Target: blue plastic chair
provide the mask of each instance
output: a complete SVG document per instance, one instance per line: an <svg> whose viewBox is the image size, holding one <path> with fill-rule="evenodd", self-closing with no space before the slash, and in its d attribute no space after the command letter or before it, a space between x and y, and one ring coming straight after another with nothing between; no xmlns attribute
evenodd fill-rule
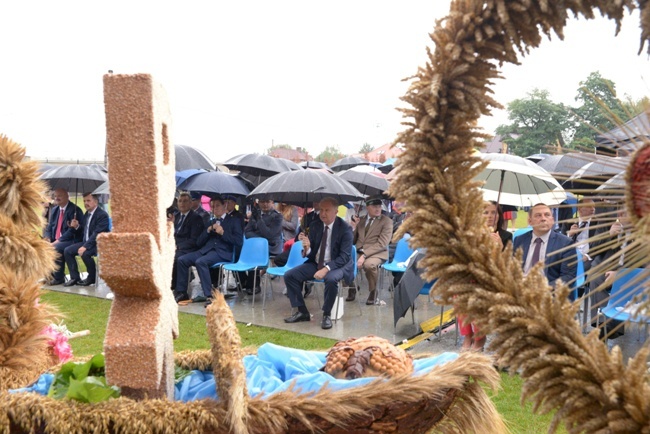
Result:
<svg viewBox="0 0 650 434"><path fill-rule="evenodd" d="M528 226L530 227L522 228L518 229L514 231L513 236L513 240L518 236L526 233L531 231L532 229L532 227Z"/></svg>
<svg viewBox="0 0 650 434"><path fill-rule="evenodd" d="M398 241L393 259L391 262L382 264L382 268L386 273L391 272L405 272L407 267L403 265L397 265L403 263L413 254L414 250L410 248L407 238L403 237ZM391 292L395 291L394 290L394 286L393 279L389 279L389 287Z"/></svg>
<svg viewBox="0 0 650 434"><path fill-rule="evenodd" d="M267 278L266 281L271 287L271 296L273 293L273 289L271 276L278 276L283 277L287 271L295 267L304 263L308 258L302 256L302 241L296 241L291 247L286 265L279 267L271 267L267 268L266 273ZM265 288L263 296L263 309L265 309L265 302L267 289L265 284Z"/></svg>
<svg viewBox="0 0 650 434"><path fill-rule="evenodd" d="M645 324L645 334L647 338L647 328L650 321L650 316L637 315L635 316L630 313L616 308L624 308L630 303L634 301L635 297L640 296L643 292L643 288L650 285L650 270L643 268L630 269L624 268L618 271L611 290L607 305L599 311L606 320L612 320L641 323Z"/></svg>
<svg viewBox="0 0 650 434"><path fill-rule="evenodd" d="M355 285L356 283L358 273L357 260L357 253L356 246L352 245L351 259L353 264L353 280L352 285ZM336 322L338 317L339 302L340 298L337 293L335 305L335 309L334 322ZM318 284L317 283L323 284L324 280L321 279L317 280L314 279L303 282L303 287L302 289L304 293L306 283L307 284L310 283ZM317 290L315 284L314 289L319 308L321 307L320 299L320 295ZM362 315L362 311L360 299L361 298L357 297L360 315ZM339 283L339 292L347 287L342 286L341 280Z"/></svg>
<svg viewBox="0 0 650 434"><path fill-rule="evenodd" d="M245 238L243 244L239 259L236 263L228 264L223 265L223 269L229 271L238 272L251 271L255 272L259 269L264 269L268 267L269 259L269 248L267 238ZM257 287L257 272L254 276L253 288ZM238 278L238 274L236 274L238 282L239 289L242 290L241 283ZM255 295L253 290L253 306L255 302Z"/></svg>
<svg viewBox="0 0 650 434"><path fill-rule="evenodd" d="M218 291L220 291L222 280L222 275L223 267L227 264L231 264L235 263L235 252L233 248L232 260L231 261L223 262L218 262L210 266L211 269L218 268L218 276L217 283L216 287ZM215 286L214 284L213 287Z"/></svg>

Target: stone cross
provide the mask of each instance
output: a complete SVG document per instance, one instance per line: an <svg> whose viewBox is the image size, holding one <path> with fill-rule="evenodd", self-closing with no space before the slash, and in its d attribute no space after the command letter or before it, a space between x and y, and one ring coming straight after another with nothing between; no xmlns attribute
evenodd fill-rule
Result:
<svg viewBox="0 0 650 434"><path fill-rule="evenodd" d="M107 382L122 387L122 395L136 399L173 397L174 385L173 341L178 335L178 310L170 288L175 243L171 225L166 218L166 208L172 203L174 196L175 153L169 139L170 113L165 91L146 74L122 75L106 74L104 78L104 95L107 136L106 135L113 225L112 233L102 233L98 238L99 253L101 257L101 275L115 295L110 312L104 345Z"/></svg>

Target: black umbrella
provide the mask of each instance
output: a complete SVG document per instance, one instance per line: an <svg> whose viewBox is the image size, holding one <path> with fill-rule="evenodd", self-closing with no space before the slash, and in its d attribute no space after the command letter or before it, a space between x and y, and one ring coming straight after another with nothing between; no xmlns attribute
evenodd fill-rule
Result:
<svg viewBox="0 0 650 434"><path fill-rule="evenodd" d="M230 169L239 171L239 176L245 179L255 186L259 186L262 182L279 173L301 170L303 169L292 161L281 158L272 157L268 155L252 154L241 154L230 159L222 164Z"/></svg>
<svg viewBox="0 0 650 434"><path fill-rule="evenodd" d="M589 153L569 153L561 155L551 155L537 162L537 164L559 180L565 180L583 166L589 162L596 161L599 157L598 155Z"/></svg>
<svg viewBox="0 0 650 434"><path fill-rule="evenodd" d="M252 199L269 200L301 206L305 206L326 197L334 197L340 204L350 201L358 201L364 198L363 194L347 181L339 177L321 170L301 170L277 174L263 182L251 192L248 197Z"/></svg>
<svg viewBox="0 0 650 434"><path fill-rule="evenodd" d="M214 170L215 164L201 151L193 147L184 145L175 145L175 169L177 172L190 169L197 169Z"/></svg>
<svg viewBox="0 0 650 434"><path fill-rule="evenodd" d="M99 169L83 165L64 165L49 170L41 174L40 178L46 182L51 190L63 189L70 193L75 192L75 203L76 205L78 193L93 192L101 185L108 181L107 174Z"/></svg>
<svg viewBox="0 0 650 434"><path fill-rule="evenodd" d="M305 169L323 169L327 170L331 172L331 170L327 164L323 162L315 161L306 161L298 164L300 166L304 168Z"/></svg>
<svg viewBox="0 0 650 434"><path fill-rule="evenodd" d="M369 196L376 196L383 195L385 191L389 188L389 183L384 174L378 171L362 170L358 170L362 167L366 167L371 168L368 166L360 166L343 171L337 173L338 176L348 181L363 194Z"/></svg>
<svg viewBox="0 0 650 434"><path fill-rule="evenodd" d="M625 193L625 172L621 172L611 178L595 189L594 194L598 197L609 200L618 200L623 198Z"/></svg>
<svg viewBox="0 0 650 434"><path fill-rule="evenodd" d="M61 188L69 192L81 193L94 191L102 184L108 180L106 173L98 169L83 165L63 165L48 170L41 174L40 179L44 180L52 190Z"/></svg>
<svg viewBox="0 0 650 434"><path fill-rule="evenodd" d="M349 169L361 165L369 165L370 163L369 161L363 158L359 157L349 156L351 157L345 157L334 162L330 168L334 171L337 172Z"/></svg>
<svg viewBox="0 0 650 434"><path fill-rule="evenodd" d="M591 191L602 185L615 175L624 172L629 162L629 157L613 157L599 156L597 161L590 162L584 165L580 168L562 184L566 189L577 190L587 190Z"/></svg>
<svg viewBox="0 0 650 434"><path fill-rule="evenodd" d="M185 181L179 184L178 189L183 190L200 193L209 196L214 196L215 194L245 196L251 192L240 178L234 175L225 173L220 171L210 171L195 174L186 179Z"/></svg>
<svg viewBox="0 0 650 434"><path fill-rule="evenodd" d="M424 253L418 251L408 260L407 268L395 289L393 303L394 325L396 325L399 319L404 317L408 311L413 305L418 296L421 289L424 286L425 282L421 277L423 270L418 268L419 261L424 258Z"/></svg>

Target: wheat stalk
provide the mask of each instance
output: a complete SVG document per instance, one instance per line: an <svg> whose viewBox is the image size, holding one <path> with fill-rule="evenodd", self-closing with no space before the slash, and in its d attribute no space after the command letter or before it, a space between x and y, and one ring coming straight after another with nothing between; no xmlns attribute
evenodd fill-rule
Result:
<svg viewBox="0 0 650 434"><path fill-rule="evenodd" d="M584 337L574 318L577 307L567 300L569 288L560 284L553 294L538 264L527 277L522 274L520 256L513 256L509 248L503 255L490 240L481 216L482 198L472 179L484 166L470 153L483 135L475 129L477 118L500 106L489 94L494 79L499 78L497 66L505 62L518 63L518 56L539 45L542 35L558 34L559 38L570 14L593 18L596 11L620 24L625 10L637 7L633 1L487 1L457 0L452 3L449 16L438 22L431 36L436 50L428 52L428 62L411 79L410 89L402 99L412 107L402 110L406 127L395 142L407 145L397 164L399 176L391 185L390 192L407 203L414 216L401 226L400 233L411 232L411 245L428 249L423 261L428 279L437 278L436 295L486 332L495 336L492 346L500 364L520 373L525 382L522 398L532 400L536 409L542 412L556 411L549 431L554 431L562 420L570 432L650 432L650 393L646 371L647 348L643 349L625 365L617 348L610 354L594 333ZM642 42L650 35L649 5L639 1L642 12Z"/></svg>

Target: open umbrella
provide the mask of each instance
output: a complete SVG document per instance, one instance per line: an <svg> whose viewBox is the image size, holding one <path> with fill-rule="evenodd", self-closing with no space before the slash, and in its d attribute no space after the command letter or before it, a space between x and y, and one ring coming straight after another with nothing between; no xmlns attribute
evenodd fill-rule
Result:
<svg viewBox="0 0 650 434"><path fill-rule="evenodd" d="M598 160L585 164L571 175L563 184L564 188L577 191L590 192L603 184L615 175L624 172L629 162L629 157L613 157L599 156Z"/></svg>
<svg viewBox="0 0 650 434"><path fill-rule="evenodd" d="M243 154L233 157L222 164L230 169L239 171L239 176L245 179L255 186L259 185L264 181L277 174L290 171L302 170L302 168L292 161L281 158L272 157L268 155L252 154Z"/></svg>
<svg viewBox="0 0 650 434"><path fill-rule="evenodd" d="M369 165L370 163L369 161L363 158L359 157L349 156L351 157L345 157L334 162L330 167L333 171L337 172L353 168L353 167L363 165Z"/></svg>
<svg viewBox="0 0 650 434"><path fill-rule="evenodd" d="M369 196L376 196L383 195L390 185L384 174L368 166L357 166L357 167L336 173L338 176L348 181L363 194Z"/></svg>
<svg viewBox="0 0 650 434"><path fill-rule="evenodd" d="M537 165L547 171L557 179L561 181L565 180L573 174L574 172L587 163L598 160L599 156L591 153L568 153L566 154L549 156L537 162Z"/></svg>
<svg viewBox="0 0 650 434"><path fill-rule="evenodd" d="M175 169L177 172L191 169L197 169L214 170L215 164L203 152L196 148L184 145L175 145Z"/></svg>
<svg viewBox="0 0 650 434"><path fill-rule="evenodd" d="M331 170L327 164L323 162L315 161L305 161L297 164L304 169L323 169L327 170L331 172Z"/></svg>
<svg viewBox="0 0 650 434"><path fill-rule="evenodd" d="M44 180L52 190L61 188L69 192L81 193L88 192L92 192L109 179L104 171L84 165L63 165L47 170L41 174L40 179Z"/></svg>
<svg viewBox="0 0 650 434"><path fill-rule="evenodd" d="M560 184L547 172L532 162L520 157L504 154L481 154L481 158L488 160L488 166L474 179L486 181L482 188L484 200L493 200L500 204L521 207L531 206L538 203L544 203L548 205L558 204L566 200L566 194Z"/></svg>
<svg viewBox="0 0 650 434"><path fill-rule="evenodd" d="M248 195L250 191L246 186L243 180L234 175L218 171L210 171L193 174L178 186L179 189L203 194L207 196L214 196L215 194L228 195L244 196Z"/></svg>
<svg viewBox="0 0 650 434"><path fill-rule="evenodd" d="M320 200L326 197L333 197L341 204L345 202L362 200L365 196L347 181L335 175L319 170L301 170L277 174L263 182L250 193L249 199L271 200L301 206Z"/></svg>
<svg viewBox="0 0 650 434"><path fill-rule="evenodd" d="M525 158L535 163L537 163L542 160L552 155L544 153L539 153L537 154L533 154L526 157Z"/></svg>
<svg viewBox="0 0 650 434"><path fill-rule="evenodd" d="M110 191L109 182L107 179L107 181L100 185L99 187L92 191L92 194L99 195L101 195L106 194L106 195L110 194Z"/></svg>
<svg viewBox="0 0 650 434"><path fill-rule="evenodd" d="M193 175L200 173L207 172L207 170L203 169L186 169L188 170L178 171L176 172L175 177L176 185L177 187L186 180Z"/></svg>

